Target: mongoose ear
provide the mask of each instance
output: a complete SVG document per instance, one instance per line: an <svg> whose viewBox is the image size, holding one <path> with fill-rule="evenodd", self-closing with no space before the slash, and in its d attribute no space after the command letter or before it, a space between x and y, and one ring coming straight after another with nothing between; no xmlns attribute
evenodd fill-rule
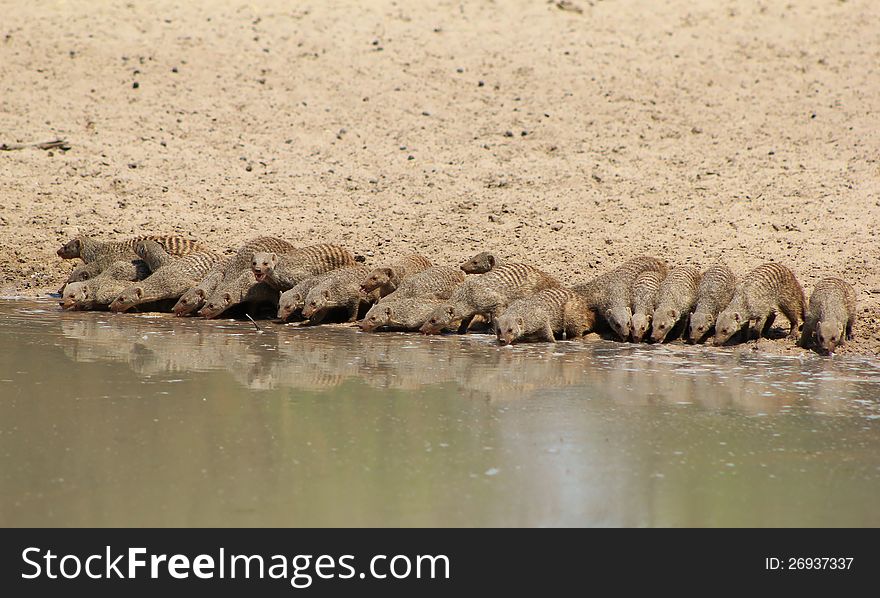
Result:
<svg viewBox="0 0 880 598"><path fill-rule="evenodd" d="M386 317L391 318L393 313L392 308L390 307L386 307L385 309L385 313Z"/></svg>
<svg viewBox="0 0 880 598"><path fill-rule="evenodd" d="M669 312L669 316L674 319L677 319L678 315L676 310L674 309L670 309Z"/></svg>
<svg viewBox="0 0 880 598"><path fill-rule="evenodd" d="M323 293L323 297L327 300L329 300L331 296L330 290L324 290Z"/></svg>
<svg viewBox="0 0 880 598"><path fill-rule="evenodd" d="M195 293L198 298L203 300L205 297L205 293L203 289L197 289L195 292Z"/></svg>
<svg viewBox="0 0 880 598"><path fill-rule="evenodd" d="M736 311L733 315L733 317L736 322L740 322L740 320L741 318L739 313L737 312Z"/></svg>
<svg viewBox="0 0 880 598"><path fill-rule="evenodd" d="M80 276L81 280L84 281L89 279L90 277L90 276L89 272L82 272Z"/></svg>
<svg viewBox="0 0 880 598"><path fill-rule="evenodd" d="M446 312L450 317L454 316L454 310L451 306L446 308Z"/></svg>
<svg viewBox="0 0 880 598"><path fill-rule="evenodd" d="M79 252L82 250L83 246L82 240L80 239L74 239L74 246L76 251Z"/></svg>
<svg viewBox="0 0 880 598"><path fill-rule="evenodd" d="M496 262L495 258L493 255L489 255L488 258L488 262L490 266L490 267L494 269Z"/></svg>
<svg viewBox="0 0 880 598"><path fill-rule="evenodd" d="M278 257L276 253L273 252L271 255L271 260L273 263L277 262Z"/></svg>
<svg viewBox="0 0 880 598"><path fill-rule="evenodd" d="M384 274L389 278L393 276L393 272L392 268L388 267L386 267L381 269Z"/></svg>
<svg viewBox="0 0 880 598"><path fill-rule="evenodd" d="M223 295L223 298L224 302L229 303L231 303L232 299L231 294L227 292L226 291Z"/></svg>
<svg viewBox="0 0 880 598"><path fill-rule="evenodd" d="M138 299L142 298L143 296L143 288L141 287L135 287L135 294Z"/></svg>
<svg viewBox="0 0 880 598"><path fill-rule="evenodd" d="M517 317L517 324L520 328L524 327L524 319L521 317Z"/></svg>

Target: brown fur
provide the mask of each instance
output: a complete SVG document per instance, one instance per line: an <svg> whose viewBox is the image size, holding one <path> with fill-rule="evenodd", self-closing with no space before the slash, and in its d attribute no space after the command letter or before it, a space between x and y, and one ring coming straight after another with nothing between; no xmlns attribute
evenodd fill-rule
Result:
<svg viewBox="0 0 880 598"><path fill-rule="evenodd" d="M856 316L856 296L853 287L843 279L831 277L824 279L817 283L810 297L800 342L801 346L807 347L814 346L825 353L832 353L837 346L853 338L853 327Z"/></svg>
<svg viewBox="0 0 880 598"><path fill-rule="evenodd" d="M671 269L661 284L657 297L657 303L652 320L652 328L651 339L655 342L662 342L667 339L671 340L670 335L679 322L685 321L685 326L683 330L687 330L687 319L696 304L701 275L699 269L686 265L680 265Z"/></svg>
<svg viewBox="0 0 880 598"><path fill-rule="evenodd" d="M503 264L503 260L493 253L489 252L481 252L470 258L459 266L461 270L468 274L481 274L486 273Z"/></svg>
<svg viewBox="0 0 880 598"><path fill-rule="evenodd" d="M717 317L714 344L722 345L743 328L756 333L758 340L770 328L778 312L782 312L790 323L789 338L797 338L799 322L804 318L806 304L803 289L790 269L780 264L766 263L748 273L737 287L730 303Z"/></svg>
<svg viewBox="0 0 880 598"><path fill-rule="evenodd" d="M722 310L728 306L733 297L737 283L735 274L730 268L723 264L715 264L706 270L702 275L697 295L697 301L694 312L691 316L689 328L689 341L694 342L702 342L710 333L714 327L717 316Z"/></svg>
<svg viewBox="0 0 880 598"><path fill-rule="evenodd" d="M645 337L650 327L655 309L660 286L664 277L660 272L653 270L647 270L638 275L633 284L632 293L632 307L631 334L633 342L641 342Z"/></svg>
<svg viewBox="0 0 880 598"><path fill-rule="evenodd" d="M419 273L432 266L431 262L426 258L418 254L409 254L393 262L387 266L377 268L370 272L361 285L361 290L366 294L377 290L380 297L384 297L395 291L403 281L412 276Z"/></svg>
<svg viewBox="0 0 880 598"><path fill-rule="evenodd" d="M500 344L505 345L529 338L555 343L555 336L564 333L568 339L581 337L593 329L596 315L583 296L571 290L559 287L544 290L530 296L514 301L495 321L496 336Z"/></svg>

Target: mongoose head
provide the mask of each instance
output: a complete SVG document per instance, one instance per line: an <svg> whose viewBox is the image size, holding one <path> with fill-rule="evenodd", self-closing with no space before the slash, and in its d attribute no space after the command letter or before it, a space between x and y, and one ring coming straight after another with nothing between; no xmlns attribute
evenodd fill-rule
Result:
<svg viewBox="0 0 880 598"><path fill-rule="evenodd" d="M711 314L703 312L693 313L690 318L689 335L690 342L701 342L708 334L714 323L714 319Z"/></svg>
<svg viewBox="0 0 880 598"><path fill-rule="evenodd" d="M286 320L290 319L296 312L304 307L305 301L303 293L296 289L292 289L281 294L277 316L279 319Z"/></svg>
<svg viewBox="0 0 880 598"><path fill-rule="evenodd" d="M681 316L681 312L675 308L655 310L652 320L652 330L651 337L654 342L663 342L676 324Z"/></svg>
<svg viewBox="0 0 880 598"><path fill-rule="evenodd" d="M418 329L424 334L439 334L445 329L455 326L461 319L457 314L454 306L450 304L447 304L436 307L430 314L423 325Z"/></svg>
<svg viewBox="0 0 880 598"><path fill-rule="evenodd" d="M631 323L631 334L633 342L640 342L644 339L651 324L651 315L643 313L632 314Z"/></svg>
<svg viewBox="0 0 880 598"><path fill-rule="evenodd" d="M390 283L394 275L394 270L389 267L375 268L367 277L361 285L360 290L364 293L369 293Z"/></svg>
<svg viewBox="0 0 880 598"><path fill-rule="evenodd" d="M214 294L199 312L200 315L209 319L217 317L233 304L232 293L226 292Z"/></svg>
<svg viewBox="0 0 880 598"><path fill-rule="evenodd" d="M66 285L63 290L62 299L60 304L63 309L70 310L75 310L82 309L84 303L88 297L88 290L86 282L76 282Z"/></svg>
<svg viewBox="0 0 880 598"><path fill-rule="evenodd" d="M605 318L612 330L622 339L629 338L631 329L632 319L631 312L629 307L619 307L606 310L605 314Z"/></svg>
<svg viewBox="0 0 880 598"><path fill-rule="evenodd" d="M360 324L361 329L367 332L373 331L380 327L388 324L392 322L394 315L394 311L392 306L387 304L376 304L369 310Z"/></svg>
<svg viewBox="0 0 880 598"><path fill-rule="evenodd" d="M82 239L76 238L69 241L56 251L57 255L63 259L73 259L78 257L81 255L82 245Z"/></svg>
<svg viewBox="0 0 880 598"><path fill-rule="evenodd" d="M496 265L496 257L489 252L481 252L466 261L460 265L461 270L469 274L481 274L491 271Z"/></svg>
<svg viewBox="0 0 880 598"><path fill-rule="evenodd" d="M143 299L144 293L143 285L132 285L121 292L109 305L110 310L116 312L123 312L138 304Z"/></svg>
<svg viewBox="0 0 880 598"><path fill-rule="evenodd" d="M333 291L329 286L323 285L318 285L309 292L305 298L302 314L304 318L311 318L321 310L335 306L337 304L333 300Z"/></svg>
<svg viewBox="0 0 880 598"><path fill-rule="evenodd" d="M268 277L277 265L278 257L276 253L264 252L256 252L253 257L252 260L251 268L257 281L262 283Z"/></svg>
<svg viewBox="0 0 880 598"><path fill-rule="evenodd" d="M183 295L172 308L172 312L177 316L184 316L201 308L204 304L206 299L204 290L200 288L196 288L188 291Z"/></svg>
<svg viewBox="0 0 880 598"><path fill-rule="evenodd" d="M742 314L736 310L724 310L718 317L715 324L715 331L714 344L717 346L725 343L747 323Z"/></svg>
<svg viewBox="0 0 880 598"><path fill-rule="evenodd" d="M829 353L833 352L838 345L842 342L844 334L843 328L835 323L828 321L821 321L816 328L816 339L819 347L824 351Z"/></svg>
<svg viewBox="0 0 880 598"><path fill-rule="evenodd" d="M513 343L524 335L525 327L525 322L523 317L519 316L509 316L501 315L495 322L495 331L498 342L502 345L507 345Z"/></svg>

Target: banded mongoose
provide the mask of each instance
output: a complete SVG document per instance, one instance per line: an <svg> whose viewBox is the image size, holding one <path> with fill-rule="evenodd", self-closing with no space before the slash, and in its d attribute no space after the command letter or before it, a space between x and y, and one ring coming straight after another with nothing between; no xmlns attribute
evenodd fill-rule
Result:
<svg viewBox="0 0 880 598"><path fill-rule="evenodd" d="M274 308L278 304L279 292L265 283L255 281L251 270L245 270L233 281L224 281L207 300L205 304L198 313L202 317L212 319L217 317L234 306L242 304L250 311L258 308L264 304L269 304Z"/></svg>
<svg viewBox="0 0 880 598"><path fill-rule="evenodd" d="M474 317L479 315L491 321L514 301L549 288L561 286L557 280L537 268L524 264L511 263L497 266L489 272L468 277L455 291L449 301L435 309L420 330L423 334L438 334L445 329L457 327L460 334L466 332Z"/></svg>
<svg viewBox="0 0 880 598"><path fill-rule="evenodd" d="M833 352L838 345L853 338L852 330L856 315L856 298L854 289L850 284L839 278L832 277L824 279L817 283L810 297L800 343L804 348L814 344L827 353Z"/></svg>
<svg viewBox="0 0 880 598"><path fill-rule="evenodd" d="M277 316L279 319L288 320L300 313L305 305L305 299L309 292L318 284L330 275L330 273L325 273L305 279L290 289L280 295Z"/></svg>
<svg viewBox="0 0 880 598"><path fill-rule="evenodd" d="M468 274L481 274L486 273L498 266L502 265L504 262L494 254L490 252L481 252L468 259L459 266L461 270Z"/></svg>
<svg viewBox="0 0 880 598"><path fill-rule="evenodd" d="M112 311L117 312L126 311L140 304L155 302L165 299L177 299L187 290L193 287L221 258L220 254L214 252L204 251L189 254L168 262L141 282L130 286L121 292L109 306Z"/></svg>
<svg viewBox="0 0 880 598"><path fill-rule="evenodd" d="M443 300L451 298L456 289L465 281L465 275L460 269L449 266L432 266L402 281L396 290L382 298L380 302L407 297L423 297Z"/></svg>
<svg viewBox="0 0 880 598"><path fill-rule="evenodd" d="M88 280L73 282L65 286L63 290L61 305L64 309L87 310L103 308L107 307L119 293L133 282L143 280L152 273L143 260L131 260L129 261L118 261L93 278Z"/></svg>
<svg viewBox="0 0 880 598"><path fill-rule="evenodd" d="M255 252L252 258L251 269L257 282L263 282L280 291L286 291L308 277L356 264L354 255L349 251L341 246L329 244L320 244L294 249L284 254L265 251Z"/></svg>
<svg viewBox="0 0 880 598"><path fill-rule="evenodd" d="M378 299L378 292L374 291L365 294L361 290L361 283L371 270L365 266L359 265L333 271L311 289L306 296L302 314L304 318L321 320L330 309L338 307L346 308L348 315L348 322L353 322L357 320L359 309L362 304L375 303Z"/></svg>
<svg viewBox="0 0 880 598"><path fill-rule="evenodd" d="M702 342L709 334L714 326L718 314L731 302L737 283L736 276L730 268L723 264L718 263L708 268L701 277L695 309L690 318L689 335L689 341L696 343Z"/></svg>
<svg viewBox="0 0 880 598"><path fill-rule="evenodd" d="M770 328L778 310L790 321L789 338L797 338L799 322L804 318L806 305L803 289L792 271L784 265L773 263L765 263L748 273L737 287L730 303L719 315L716 322L714 344L719 345L724 344L736 333L745 327L747 338L750 330L756 332L758 340Z"/></svg>
<svg viewBox="0 0 880 598"><path fill-rule="evenodd" d="M378 290L379 297L385 297L397 289L402 281L419 273L432 266L431 262L423 256L418 254L409 254L393 262L389 265L377 268L370 272L360 287L365 294Z"/></svg>
<svg viewBox="0 0 880 598"><path fill-rule="evenodd" d="M664 277L659 271L649 270L638 275L633 284L632 295L631 337L634 342L641 342L645 337L651 324L656 305L659 289Z"/></svg>
<svg viewBox="0 0 880 598"><path fill-rule="evenodd" d="M273 252L282 254L296 249L293 245L279 238L267 236L263 236L248 240L237 249L234 255L228 257L218 262L206 276L193 288L184 293L171 310L176 316L182 316L197 312L201 309L216 290L225 282L229 284L236 283L244 271L249 273L254 254L261 251ZM221 298L217 297L219 304Z"/></svg>
<svg viewBox="0 0 880 598"><path fill-rule="evenodd" d="M370 332L380 328L409 331L418 330L428 318L433 310L441 303L440 299L428 297L418 297L412 296L387 299L373 305L359 324L362 330Z"/></svg>
<svg viewBox="0 0 880 598"><path fill-rule="evenodd" d="M564 333L568 339L580 338L594 328L596 315L583 296L572 290L561 287L556 287L543 290L533 295L514 301L495 321L496 336L500 344L505 345L529 338L555 343L555 336Z"/></svg>
<svg viewBox="0 0 880 598"><path fill-rule="evenodd" d="M681 265L672 268L662 282L657 295L657 302L652 320L652 328L651 339L655 342L662 342L668 338L671 340L670 334L680 321L685 323L682 331L687 331L687 319L696 304L701 275L700 271L696 267L685 265Z"/></svg>
<svg viewBox="0 0 880 598"><path fill-rule="evenodd" d="M102 242L85 235L80 235L69 241L56 251L57 255L64 259L72 259L79 258L86 263L92 262L104 257L114 257L120 259L131 259L135 257L134 248L139 241L150 240L157 242L170 254L180 256L206 249L201 243L195 240L173 235L149 235L136 237L122 241L112 242Z"/></svg>
<svg viewBox="0 0 880 598"><path fill-rule="evenodd" d="M591 306L602 316L620 339L625 340L630 337L631 323L632 287L637 277L644 271L656 271L665 276L668 270L667 261L651 256L639 256L629 260L618 267L601 275L586 283L576 285L572 288L583 295Z"/></svg>

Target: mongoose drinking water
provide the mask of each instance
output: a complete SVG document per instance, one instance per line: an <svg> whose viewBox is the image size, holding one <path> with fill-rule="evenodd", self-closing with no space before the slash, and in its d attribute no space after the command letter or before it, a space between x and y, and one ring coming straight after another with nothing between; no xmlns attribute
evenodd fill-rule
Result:
<svg viewBox="0 0 880 598"><path fill-rule="evenodd" d="M332 308L339 307L346 308L348 315L348 322L356 322L360 306L365 303L374 303L378 298L377 290L367 294L361 291L361 283L370 271L368 267L359 265L336 270L331 272L310 290L305 298L305 304L302 310L302 314L304 318L322 320L327 312Z"/></svg>
<svg viewBox="0 0 880 598"><path fill-rule="evenodd" d="M248 311L254 311L265 305L275 308L278 302L279 292L265 283L255 281L251 270L246 270L241 272L237 278L231 281L224 281L211 295L198 313L203 317L209 319L215 318L233 307L244 304Z"/></svg>
<svg viewBox="0 0 880 598"><path fill-rule="evenodd" d="M538 269L524 264L504 264L496 267L490 272L469 277L457 288L448 302L436 308L420 330L423 334L438 334L444 330L457 326L460 333L466 332L472 320L478 315L490 320L503 311L513 301L541 291L548 288L561 286L557 280Z"/></svg>
<svg viewBox="0 0 880 598"><path fill-rule="evenodd" d="M366 332L370 332L380 328L409 331L418 330L428 318L433 310L441 303L440 299L429 297L398 297L384 300L372 306L360 323L360 327Z"/></svg>
<svg viewBox="0 0 880 598"><path fill-rule="evenodd" d="M418 254L408 254L388 265L374 269L362 283L361 288L364 293L368 293L378 290L379 297L384 297L395 291L404 279L419 273L432 266L431 262L426 258Z"/></svg>
<svg viewBox="0 0 880 598"><path fill-rule="evenodd" d="M715 264L707 269L703 274L700 281L695 309L690 318L689 335L690 341L696 343L702 342L709 334L715 324L717 316L732 300L737 283L735 274L730 268L723 264Z"/></svg>
<svg viewBox="0 0 880 598"><path fill-rule="evenodd" d="M652 328L651 339L655 342L662 342L668 338L673 339L670 334L679 322L684 322L683 331L687 329L687 319L696 304L701 275L697 268L686 265L681 265L672 268L662 282L657 295L657 302L652 321Z"/></svg>
<svg viewBox="0 0 880 598"><path fill-rule="evenodd" d="M86 263L92 262L104 257L114 257L118 259L129 259L134 258L134 249L137 242L144 240L152 240L162 245L169 254L180 256L206 249L201 243L195 240L173 235L151 235L135 237L124 241L112 242L102 242L85 235L81 235L69 241L56 252L58 256L64 259L72 259L79 258Z"/></svg>
<svg viewBox="0 0 880 598"><path fill-rule="evenodd" d="M305 279L290 289L280 295L277 317L283 320L288 320L301 312L305 304L305 299L309 292L318 284L330 275L330 273L325 273Z"/></svg>
<svg viewBox="0 0 880 598"><path fill-rule="evenodd" d="M182 316L197 312L203 307L211 296L225 281L227 285L232 285L229 290L230 294L238 290L236 287L243 272L249 272L255 253L264 251L284 254L295 249L293 245L279 238L267 236L263 236L248 240L237 249L234 255L225 258L216 264L196 286L184 293L171 310L176 316ZM222 297L217 297L217 304L222 303Z"/></svg>
<svg viewBox="0 0 880 598"><path fill-rule="evenodd" d="M187 290L193 287L221 258L219 253L204 251L189 254L168 262L141 282L130 286L121 292L117 298L110 304L110 310L117 312L122 312L141 304L155 302L165 299L177 299Z"/></svg>
<svg viewBox="0 0 880 598"><path fill-rule="evenodd" d="M724 344L736 333L745 327L747 336L750 330L756 332L758 340L769 329L776 316L777 311L781 311L790 323L789 338L797 338L798 323L803 319L806 303L803 290L792 271L785 266L775 263L766 263L748 273L737 287L730 303L719 315L716 322L714 344L719 345Z"/></svg>
<svg viewBox="0 0 880 598"><path fill-rule="evenodd" d="M308 277L345 267L355 265L355 257L350 251L337 245L327 244L319 244L296 249L284 254L264 251L256 252L252 256L251 269L257 282L263 282L280 291L286 291Z"/></svg>
<svg viewBox="0 0 880 598"><path fill-rule="evenodd" d="M427 297L444 300L450 298L454 292L465 280L465 275L460 269L449 266L432 266L420 272L403 280L396 290L382 298L380 302L407 297Z"/></svg>
<svg viewBox="0 0 880 598"><path fill-rule="evenodd" d="M70 283L64 287L62 297L61 305L64 309L85 310L106 308L118 294L133 282L143 280L152 273L143 260L131 260L129 261L117 261L92 279Z"/></svg>
<svg viewBox="0 0 880 598"><path fill-rule="evenodd" d="M629 338L631 330L632 287L636 279L642 272L652 270L661 273L664 277L668 270L667 262L651 256L639 256L629 260L620 266L599 276L588 282L576 285L572 288L583 295L594 310L603 316L617 336L623 340Z"/></svg>
<svg viewBox="0 0 880 598"><path fill-rule="evenodd" d="M555 336L564 332L568 339L579 338L594 328L596 314L583 296L576 292L562 287L556 287L543 290L533 295L516 300L502 313L497 318L495 322L496 335L499 343L503 345L511 344L529 337L549 342L555 342Z"/></svg>
<svg viewBox="0 0 880 598"><path fill-rule="evenodd" d="M494 268L503 264L504 262L494 254L490 252L481 252L468 259L460 265L460 269L468 274L481 274L489 272Z"/></svg>
<svg viewBox="0 0 880 598"><path fill-rule="evenodd" d="M651 324L656 305L659 289L664 277L660 272L653 270L647 270L638 275L633 284L632 295L631 337L634 342L640 342L644 339Z"/></svg>
<svg viewBox="0 0 880 598"><path fill-rule="evenodd" d="M839 278L832 277L824 279L817 283L810 297L800 342L801 346L808 347L814 344L823 351L830 353L840 344L853 338L852 330L856 315L856 298L854 289L850 284Z"/></svg>

